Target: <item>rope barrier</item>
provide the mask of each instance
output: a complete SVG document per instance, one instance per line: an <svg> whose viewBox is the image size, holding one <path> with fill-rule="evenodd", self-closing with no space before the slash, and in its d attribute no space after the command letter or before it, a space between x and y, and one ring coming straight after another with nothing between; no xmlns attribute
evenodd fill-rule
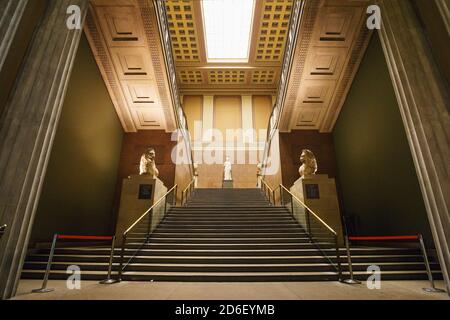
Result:
<svg viewBox="0 0 450 320"><path fill-rule="evenodd" d="M83 236L65 235L58 235L58 239L63 240L88 240L107 241L111 241L113 238L113 236Z"/></svg>
<svg viewBox="0 0 450 320"><path fill-rule="evenodd" d="M418 233L418 235L391 236L346 236L345 240L347 255L350 277L350 279L343 280L344 283L351 284L357 284L362 283L354 278L351 257L349 241L418 241L419 243L422 255L426 269L428 278L431 286L430 288L423 288L427 292L445 292L445 290L439 289L435 287L435 285L425 246L422 235Z"/></svg>
<svg viewBox="0 0 450 320"><path fill-rule="evenodd" d="M407 240L418 240L420 236L416 235L411 235L413 236L350 236L347 238L351 241L388 241Z"/></svg>
<svg viewBox="0 0 450 320"><path fill-rule="evenodd" d="M107 278L105 280L98 282L101 284L112 284L118 281L111 278L113 260L114 256L115 242L116 236L90 236L68 235L63 235L55 234L53 238L52 244L47 264L46 270L44 276L42 287L38 289L32 290L33 293L46 293L54 291L54 289L47 288L50 273L57 242L59 240L77 240L84 241L88 240L101 241L111 241L111 248Z"/></svg>

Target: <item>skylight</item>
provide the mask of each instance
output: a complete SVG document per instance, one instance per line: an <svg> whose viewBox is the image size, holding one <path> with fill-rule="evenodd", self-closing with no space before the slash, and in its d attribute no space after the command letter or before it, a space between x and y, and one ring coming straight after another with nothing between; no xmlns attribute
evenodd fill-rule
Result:
<svg viewBox="0 0 450 320"><path fill-rule="evenodd" d="M202 7L205 33L207 54L208 61L234 61L247 62L249 55L251 33L254 10L254 0L202 0Z"/></svg>

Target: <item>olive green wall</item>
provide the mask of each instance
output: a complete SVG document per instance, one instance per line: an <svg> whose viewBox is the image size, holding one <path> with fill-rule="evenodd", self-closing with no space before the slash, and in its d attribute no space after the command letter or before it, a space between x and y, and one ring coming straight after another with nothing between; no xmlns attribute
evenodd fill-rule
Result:
<svg viewBox="0 0 450 320"><path fill-rule="evenodd" d="M75 62L52 152L34 225L32 241L49 241L54 233L62 233L92 235L101 235L110 234L114 225L112 208L115 192L122 141L124 133L87 41L83 34Z"/></svg>
<svg viewBox="0 0 450 320"><path fill-rule="evenodd" d="M362 235L389 235L422 233L431 244L430 231L422 196L396 98L379 38L376 33L372 39L339 117L333 133L338 166L338 173L341 183L345 213L354 223L355 229L348 232Z"/></svg>

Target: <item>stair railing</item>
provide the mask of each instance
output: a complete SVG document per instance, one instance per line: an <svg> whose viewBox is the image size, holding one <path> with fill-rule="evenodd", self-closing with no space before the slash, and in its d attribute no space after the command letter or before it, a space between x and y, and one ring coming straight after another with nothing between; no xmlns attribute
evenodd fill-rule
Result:
<svg viewBox="0 0 450 320"><path fill-rule="evenodd" d="M149 241L153 232L165 218L167 213L172 207L176 206L177 185L175 185L163 196L158 200L143 214L122 234L122 243L120 259L120 264L118 272L118 281L121 281L123 273L125 269L142 249ZM127 240L129 233L134 230L138 226L143 226L146 230L145 240L139 245L137 249L128 256L125 262L125 255Z"/></svg>
<svg viewBox="0 0 450 320"><path fill-rule="evenodd" d="M196 178L194 176L194 178L189 184L182 192L181 199L181 206L184 206L192 195L195 189L195 182Z"/></svg>
<svg viewBox="0 0 450 320"><path fill-rule="evenodd" d="M270 187L266 181L262 180L261 181L261 190L267 198L271 205L275 206L275 190Z"/></svg>
<svg viewBox="0 0 450 320"><path fill-rule="evenodd" d="M291 213L293 217L297 222L306 232L310 240L310 242L314 244L334 268L338 272L339 281L342 281L342 272L337 232L333 229L311 209L282 185L280 185L280 199L281 205L287 208ZM334 250L335 255L331 254Z"/></svg>

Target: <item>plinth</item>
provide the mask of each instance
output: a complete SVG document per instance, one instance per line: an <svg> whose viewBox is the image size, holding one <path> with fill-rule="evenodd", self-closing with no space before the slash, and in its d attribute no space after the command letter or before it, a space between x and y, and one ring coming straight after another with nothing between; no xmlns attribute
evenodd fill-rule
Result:
<svg viewBox="0 0 450 320"><path fill-rule="evenodd" d="M162 181L157 178L155 180L149 176L141 175L133 175L128 178L123 180L120 203L119 213L116 228L116 235L118 243L121 243L122 239L122 234L158 200L167 193L167 189Z"/></svg>
<svg viewBox="0 0 450 320"><path fill-rule="evenodd" d="M335 179L328 178L328 175L311 175L297 180L291 188L290 191L305 204L334 230L337 232L339 245L343 245L343 237L341 217L338 200ZM317 222L311 216L312 227L317 226Z"/></svg>
<svg viewBox="0 0 450 320"><path fill-rule="evenodd" d="M233 188L233 180L223 180L222 188L226 189L231 188Z"/></svg>

